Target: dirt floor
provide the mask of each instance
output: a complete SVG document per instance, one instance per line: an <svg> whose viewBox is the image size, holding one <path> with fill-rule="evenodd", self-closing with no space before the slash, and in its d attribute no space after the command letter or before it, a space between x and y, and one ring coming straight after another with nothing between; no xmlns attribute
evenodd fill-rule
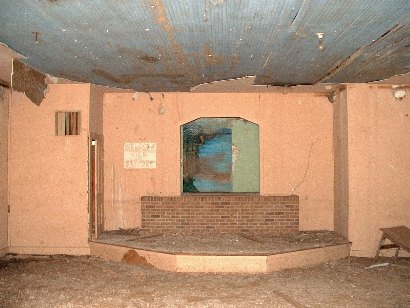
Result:
<svg viewBox="0 0 410 308"><path fill-rule="evenodd" d="M236 274L193 274L165 272L153 268L121 263L104 261L94 257L50 256L18 256L8 255L0 260L0 307L410 307L410 258L382 258L376 259L352 258L308 268L288 270L267 274L252 275ZM369 268L370 265L390 264L382 266Z"/></svg>
<svg viewBox="0 0 410 308"><path fill-rule="evenodd" d="M140 229L125 229L105 232L99 236L96 242L111 244L147 250L165 252L173 254L191 254L214 255L270 255L283 252L287 252L348 243L349 242L335 232L323 230L324 231L308 231L289 234L276 235L258 234L222 234L194 233L190 234L186 233L156 233L144 231Z"/></svg>

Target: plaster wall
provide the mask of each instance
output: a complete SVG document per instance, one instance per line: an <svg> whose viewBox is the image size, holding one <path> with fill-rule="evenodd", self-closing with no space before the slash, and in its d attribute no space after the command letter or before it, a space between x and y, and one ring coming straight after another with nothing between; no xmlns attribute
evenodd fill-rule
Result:
<svg viewBox="0 0 410 308"><path fill-rule="evenodd" d="M247 93L163 93L151 93L152 100L148 94L134 95L130 93L107 93L104 97L104 121L105 165L105 225L107 229L141 227L140 200L141 195L177 196L181 194L180 163L180 125L200 117L241 117L259 125L260 151L260 195L282 195L297 194L300 198L300 230L324 229L333 230L333 174L334 170L333 153L333 108L326 97L317 94ZM153 142L157 144L157 167L153 169L124 169L124 142Z"/></svg>
<svg viewBox="0 0 410 308"><path fill-rule="evenodd" d="M11 210L9 220L10 252L18 253L51 254L55 253L82 254L89 254L88 237L88 161L88 141L90 85L86 84L66 85L54 84L49 86L49 91L40 106L36 106L23 93L13 92L10 114L11 137L10 144L10 169L9 176L10 206ZM74 136L55 136L55 111L81 111L81 134Z"/></svg>
<svg viewBox="0 0 410 308"><path fill-rule="evenodd" d="M334 109L333 113L334 117L333 126L334 158L335 162L334 177L334 230L347 238L348 234L349 196L349 176L348 153L348 124L347 101L347 91L344 89L338 93L337 98L333 105Z"/></svg>
<svg viewBox="0 0 410 308"><path fill-rule="evenodd" d="M0 86L0 256L6 252L8 247L8 134L9 112L9 89Z"/></svg>
<svg viewBox="0 0 410 308"><path fill-rule="evenodd" d="M349 179L349 239L352 243L352 255L359 256L374 256L381 234L378 228L402 225L410 226L410 116L410 100L408 95L400 101L393 98L391 87L385 88L380 88L376 86L362 85L348 85L347 94ZM400 255L406 255L403 251Z"/></svg>
<svg viewBox="0 0 410 308"><path fill-rule="evenodd" d="M6 46L0 43L0 84L4 83L9 86L11 82L12 64L14 58L19 58L20 56L12 50L10 49Z"/></svg>
<svg viewBox="0 0 410 308"><path fill-rule="evenodd" d="M4 57L1 53L0 55L0 82L3 82L8 85L10 84L10 79L12 67L10 58L8 58L4 59Z"/></svg>

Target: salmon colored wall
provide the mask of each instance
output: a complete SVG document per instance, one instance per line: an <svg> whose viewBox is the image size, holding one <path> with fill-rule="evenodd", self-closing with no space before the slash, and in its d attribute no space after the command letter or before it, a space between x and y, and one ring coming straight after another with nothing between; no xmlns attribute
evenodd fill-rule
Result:
<svg viewBox="0 0 410 308"><path fill-rule="evenodd" d="M9 111L9 89L0 86L0 256L5 253L8 247L8 133Z"/></svg>
<svg viewBox="0 0 410 308"><path fill-rule="evenodd" d="M241 117L260 125L261 180L260 191L261 195L296 194L300 196L300 230L324 229L333 230L333 117L332 106L326 97L315 94L241 93L218 94L188 93L154 93L152 101L147 94L142 94L135 100L130 93L107 93L104 97L105 190L105 213L107 229L140 227L140 197L143 195L180 196L180 125L200 117ZM157 168L152 170L146 169L124 169L123 164L124 142L157 142Z"/></svg>
<svg viewBox="0 0 410 308"><path fill-rule="evenodd" d="M393 98L391 88L367 85L349 85L338 94L338 99L333 105L323 96L317 94L241 93L218 94L186 93L154 93L151 100L147 93L136 98L132 93L102 93L107 90L84 84L53 84L41 105L37 107L22 93L13 92L10 114L9 191L9 228L10 252L23 253L59 253L82 254L89 253L88 238L88 140L89 126L96 135L104 132L104 174L105 216L107 229L141 227L140 199L141 195L180 196L180 125L200 117L241 117L260 125L260 195L285 195L293 193L300 197L300 230L334 229L353 241L352 254L358 256L374 256L381 233L378 228L410 224L410 129L409 125L410 103L409 95L400 102ZM123 169L123 148L125 142L157 142L157 169ZM7 102L0 98L1 118L0 148L1 170L0 194L1 206L0 245L7 246L7 222L3 221L7 214L7 194L3 192L7 181L7 164L2 161L7 158ZM58 110L80 110L82 114L82 134L78 136L55 136L53 113Z"/></svg>
<svg viewBox="0 0 410 308"><path fill-rule="evenodd" d="M0 81L2 81L8 83L10 82L12 67L12 59L2 54L1 55L1 50L0 52Z"/></svg>
<svg viewBox="0 0 410 308"><path fill-rule="evenodd" d="M58 253L77 254L89 254L88 237L88 198L87 194L88 184L88 114L90 95L90 84L66 85L54 84L49 86L49 92L39 107L34 104L23 93L13 92L10 116L11 135L10 158L10 204L11 210L9 218L10 244L10 252L48 254ZM82 127L81 136L55 136L55 111L81 111Z"/></svg>
<svg viewBox="0 0 410 308"><path fill-rule="evenodd" d="M334 155L335 164L334 177L334 227L335 231L347 238L348 237L349 193L349 177L348 154L348 125L347 102L347 94L345 88L337 94L337 98L333 105L334 107L333 113L334 115L333 129Z"/></svg>
<svg viewBox="0 0 410 308"><path fill-rule="evenodd" d="M4 45L0 43L0 81L2 81L6 83L6 84L10 84L11 78L12 68L13 58L18 58L18 54L17 54L13 51Z"/></svg>
<svg viewBox="0 0 410 308"><path fill-rule="evenodd" d="M347 91L349 174L349 238L352 242L352 255L359 256L374 256L381 234L378 228L402 225L410 226L410 106L409 90L407 87L407 96L400 101L393 98L391 87L387 88L365 85L349 85Z"/></svg>

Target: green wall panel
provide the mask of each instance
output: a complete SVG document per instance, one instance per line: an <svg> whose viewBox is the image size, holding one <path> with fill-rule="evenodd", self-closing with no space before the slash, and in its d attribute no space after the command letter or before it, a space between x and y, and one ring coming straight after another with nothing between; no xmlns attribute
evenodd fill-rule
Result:
<svg viewBox="0 0 410 308"><path fill-rule="evenodd" d="M259 192L260 186L260 163L259 159L260 155L259 148L259 126L251 122L241 119L233 121L232 133L233 159L232 182L232 192Z"/></svg>

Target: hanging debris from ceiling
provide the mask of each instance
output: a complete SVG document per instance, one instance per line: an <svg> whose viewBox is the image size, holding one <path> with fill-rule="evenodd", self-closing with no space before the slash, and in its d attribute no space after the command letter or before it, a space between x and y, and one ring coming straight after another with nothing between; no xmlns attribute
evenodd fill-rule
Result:
<svg viewBox="0 0 410 308"><path fill-rule="evenodd" d="M13 62L12 87L13 90L24 93L32 102L39 106L45 97L47 90L46 75L21 62L15 59Z"/></svg>
<svg viewBox="0 0 410 308"><path fill-rule="evenodd" d="M46 80L53 84L57 84L59 82L59 78L48 74L46 74L47 79L49 80Z"/></svg>

